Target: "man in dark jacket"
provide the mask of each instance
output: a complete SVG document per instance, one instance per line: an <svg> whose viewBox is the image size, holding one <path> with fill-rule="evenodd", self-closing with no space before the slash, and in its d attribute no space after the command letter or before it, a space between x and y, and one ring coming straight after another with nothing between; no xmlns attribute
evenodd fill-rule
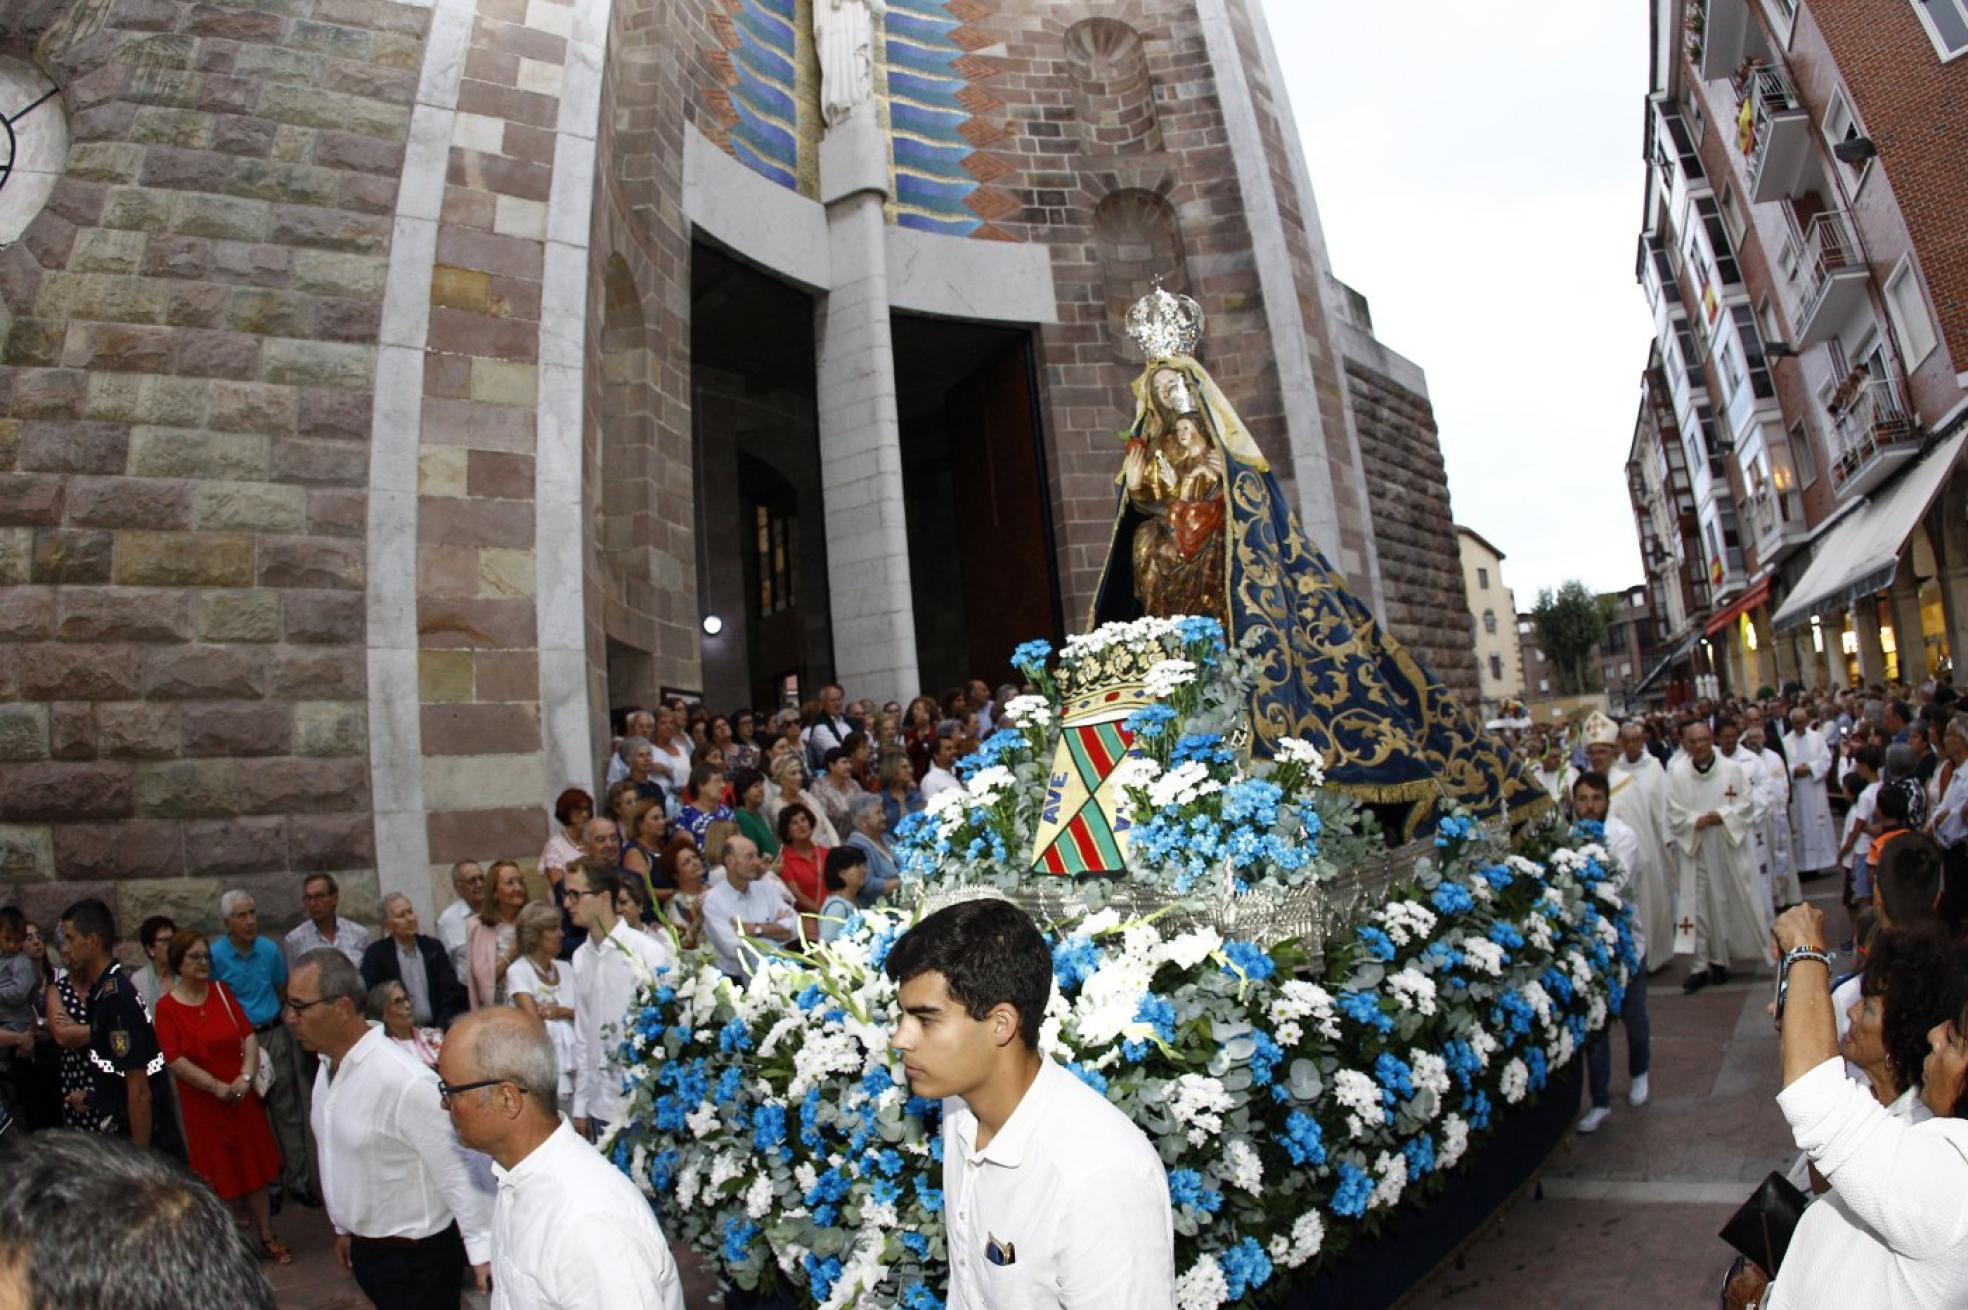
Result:
<svg viewBox="0 0 1968 1310"><path fill-rule="evenodd" d="M394 892L382 901L384 936L365 949L360 973L370 988L388 980L401 983L410 998L415 1024L445 1028L470 1009L466 990L458 980L443 942L419 933L416 911L407 896Z"/></svg>

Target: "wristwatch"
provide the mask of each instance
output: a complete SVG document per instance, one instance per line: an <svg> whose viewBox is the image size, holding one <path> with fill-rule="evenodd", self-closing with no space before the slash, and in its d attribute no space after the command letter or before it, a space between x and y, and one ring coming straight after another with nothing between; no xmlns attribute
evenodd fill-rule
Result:
<svg viewBox="0 0 1968 1310"><path fill-rule="evenodd" d="M1776 1002L1776 1023L1780 1029L1787 1000L1788 976L1792 965L1800 959L1814 960L1826 967L1828 983L1833 959L1828 952L1811 947L1799 946L1787 951L1781 963L1779 983Z"/></svg>

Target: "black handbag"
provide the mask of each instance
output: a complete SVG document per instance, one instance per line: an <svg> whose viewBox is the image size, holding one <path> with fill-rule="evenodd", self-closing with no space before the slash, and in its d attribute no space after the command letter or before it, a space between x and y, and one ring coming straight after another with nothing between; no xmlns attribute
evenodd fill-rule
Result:
<svg viewBox="0 0 1968 1310"><path fill-rule="evenodd" d="M1725 1225L1719 1235L1732 1247L1757 1264L1771 1279L1775 1278L1809 1198L1780 1173L1772 1171L1762 1182Z"/></svg>

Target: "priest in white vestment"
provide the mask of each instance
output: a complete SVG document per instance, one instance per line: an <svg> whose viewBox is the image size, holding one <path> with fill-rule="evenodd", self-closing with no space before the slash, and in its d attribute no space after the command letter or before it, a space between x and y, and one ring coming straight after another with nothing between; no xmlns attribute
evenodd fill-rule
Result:
<svg viewBox="0 0 1968 1310"><path fill-rule="evenodd" d="M1770 858L1770 869L1773 900L1778 912L1803 899L1793 855L1789 814L1791 795L1788 769L1784 757L1766 745L1766 728L1761 721L1753 721L1744 729L1744 749L1755 754L1762 763L1765 794L1765 829Z"/></svg>
<svg viewBox="0 0 1968 1310"><path fill-rule="evenodd" d="M1683 986L1687 992L1727 980L1730 960L1753 958L1770 964L1771 904L1754 864L1753 787L1740 766L1719 754L1709 725L1695 720L1683 731L1683 753L1668 770L1667 817L1679 869L1678 917L1675 926L1675 953L1693 955L1693 969Z"/></svg>
<svg viewBox="0 0 1968 1310"><path fill-rule="evenodd" d="M1673 938L1675 870L1667 836L1665 803L1666 777L1664 769L1646 747L1645 730L1636 722L1615 729L1610 720L1596 714L1586 724L1586 752L1591 769L1606 774L1610 788L1609 814L1632 830L1638 850L1629 869L1628 893L1635 906L1636 920L1655 949L1646 962L1649 971L1664 967L1672 957L1666 946Z"/></svg>
<svg viewBox="0 0 1968 1310"><path fill-rule="evenodd" d="M1833 753L1823 734L1810 728L1810 713L1802 707L1790 711L1790 729L1784 736L1783 743L1792 783L1790 815L1793 866L1800 877L1825 872L1838 867L1839 834L1833 820L1828 797L1828 783L1833 763Z"/></svg>
<svg viewBox="0 0 1968 1310"><path fill-rule="evenodd" d="M1717 718L1714 730L1716 753L1739 767L1750 785L1752 801L1749 814L1752 860L1767 901L1774 905L1774 870L1768 830L1769 791L1766 768L1759 754L1742 745L1740 722L1731 716L1723 715Z"/></svg>

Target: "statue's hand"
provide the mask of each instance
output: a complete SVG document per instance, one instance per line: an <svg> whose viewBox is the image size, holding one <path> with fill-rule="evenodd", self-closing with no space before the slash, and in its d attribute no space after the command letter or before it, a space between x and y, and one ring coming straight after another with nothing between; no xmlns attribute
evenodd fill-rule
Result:
<svg viewBox="0 0 1968 1310"><path fill-rule="evenodd" d="M1123 476L1125 484L1130 493L1136 493L1140 491L1148 469L1148 455L1145 443L1138 438L1128 440L1123 466Z"/></svg>

